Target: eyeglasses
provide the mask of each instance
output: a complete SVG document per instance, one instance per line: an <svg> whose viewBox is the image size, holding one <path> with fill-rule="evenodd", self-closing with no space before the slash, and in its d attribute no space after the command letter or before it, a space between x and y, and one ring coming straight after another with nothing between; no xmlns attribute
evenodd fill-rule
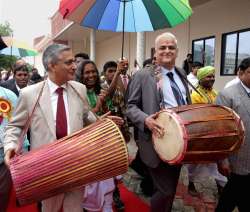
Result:
<svg viewBox="0 0 250 212"><path fill-rule="evenodd" d="M69 65L76 64L77 63L75 59L69 59L71 60L67 60L63 62L64 64Z"/></svg>
<svg viewBox="0 0 250 212"><path fill-rule="evenodd" d="M159 49L162 50L169 49L167 50L173 51L177 49L177 47L173 45L169 45L171 46L160 46Z"/></svg>

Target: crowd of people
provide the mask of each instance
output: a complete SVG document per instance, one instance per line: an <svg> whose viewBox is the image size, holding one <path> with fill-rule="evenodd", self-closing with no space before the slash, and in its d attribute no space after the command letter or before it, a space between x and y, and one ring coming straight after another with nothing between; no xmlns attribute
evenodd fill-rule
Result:
<svg viewBox="0 0 250 212"><path fill-rule="evenodd" d="M237 78L224 89L218 93L213 87L215 80L215 68L211 66L205 66L197 61L193 61L190 53L183 69L176 66L176 60L178 53L178 43L176 37L170 33L162 33L155 39L155 56L144 61L142 70L138 71L132 76L128 76L129 62L127 58L121 58L116 61L106 61L101 72L97 68L95 62L90 60L88 54L82 53L74 55L70 47L60 44L53 44L47 47L43 54L43 64L48 76L44 80L34 67L31 77L26 64L23 60L17 60L13 68L13 78L0 83L0 98L12 107L5 113L0 103L1 120L0 142L0 197L0 211L6 211L11 185L11 178L9 170L10 160L16 153L20 135L26 124L27 118L31 120L23 148L27 151L40 148L44 145L68 135L96 121L96 117L109 113L110 117L120 128L126 142L134 139L138 147L137 155L130 165L142 178L141 188L146 195L151 197L150 204L151 212L171 212L182 164L170 165L161 159L155 149L152 140L152 135L159 138L164 137L165 129L157 120L159 110L191 104L217 104L226 106L236 111L247 127L250 121L250 58L244 58L239 66ZM237 153L224 160L209 164L186 164L189 175L188 192L195 197L198 193L195 187L196 182L207 177L211 176L215 179L219 195L218 205L216 211L221 212L233 211L236 206L241 211L249 211L247 194L250 187L250 135L249 128L245 127L245 142ZM114 176L109 179L87 185L44 200L38 204L38 209L47 212L63 211L67 212L96 211L111 212L113 204L119 212L126 208L120 197L118 183L122 180L122 176ZM72 115L82 117L72 122ZM76 92L80 94L86 101L82 100ZM36 97L42 91L41 98ZM133 127L134 132L130 134Z"/></svg>

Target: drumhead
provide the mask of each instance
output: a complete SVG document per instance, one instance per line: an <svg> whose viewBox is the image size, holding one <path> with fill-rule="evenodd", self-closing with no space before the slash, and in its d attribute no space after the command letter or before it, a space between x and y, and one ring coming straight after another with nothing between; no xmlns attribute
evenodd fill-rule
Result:
<svg viewBox="0 0 250 212"><path fill-rule="evenodd" d="M179 116L174 112L171 110L165 110L161 111L156 121L164 127L165 131L165 135L161 138L155 137L153 134L153 139L154 147L157 153L162 160L170 164L176 164L180 163L183 158L186 151L187 146L186 131L184 126L181 121Z"/></svg>

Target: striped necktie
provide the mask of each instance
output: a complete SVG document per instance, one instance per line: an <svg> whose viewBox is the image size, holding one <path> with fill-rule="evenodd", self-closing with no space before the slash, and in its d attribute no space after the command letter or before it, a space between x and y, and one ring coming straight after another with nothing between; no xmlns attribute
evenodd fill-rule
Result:
<svg viewBox="0 0 250 212"><path fill-rule="evenodd" d="M183 98L182 94L179 88L174 79L173 74L172 72L168 72L167 75L169 77L170 81L170 85L174 95L177 103L179 107L180 106L185 104L185 102Z"/></svg>

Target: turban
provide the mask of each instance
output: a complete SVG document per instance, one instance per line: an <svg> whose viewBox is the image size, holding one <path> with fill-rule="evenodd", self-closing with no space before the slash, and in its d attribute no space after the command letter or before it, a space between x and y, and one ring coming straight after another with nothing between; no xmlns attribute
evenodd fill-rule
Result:
<svg viewBox="0 0 250 212"><path fill-rule="evenodd" d="M215 68L211 66L206 66L204 67L199 69L197 73L197 77L199 81L202 79L203 79L209 75L212 74L216 73L215 72Z"/></svg>

